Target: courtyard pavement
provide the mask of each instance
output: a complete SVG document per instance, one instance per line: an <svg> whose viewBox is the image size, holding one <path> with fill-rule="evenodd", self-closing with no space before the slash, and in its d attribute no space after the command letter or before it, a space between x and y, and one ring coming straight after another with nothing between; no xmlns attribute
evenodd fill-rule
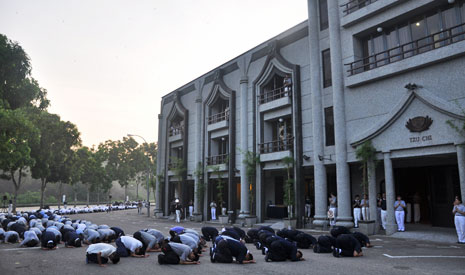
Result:
<svg viewBox="0 0 465 275"><path fill-rule="evenodd" d="M360 258L335 258L330 254L316 254L309 250L302 250L306 261L298 262L285 262L273 263L265 262L264 257L252 244L246 244L258 263L244 265L211 263L207 253L200 259L200 265L158 265L157 260L157 253L151 253L148 258L123 258L117 265L109 264L105 267L85 263L85 246L81 248L65 248L61 243L58 249L51 251L43 251L38 248L19 248L19 244L0 244L0 274L4 275L15 274L137 274L161 274L165 275L174 274L275 274L445 274L465 274L465 245L399 238L376 235L370 238L374 248L364 249L364 256ZM168 235L168 230L176 224L169 220L158 220L137 214L137 210L127 210L108 213L98 213L71 215L71 219L86 219L98 224L104 224L121 227L128 236L140 229L147 228L155 228ZM181 222L182 226L200 231L203 223ZM311 232L316 237L322 233Z"/></svg>

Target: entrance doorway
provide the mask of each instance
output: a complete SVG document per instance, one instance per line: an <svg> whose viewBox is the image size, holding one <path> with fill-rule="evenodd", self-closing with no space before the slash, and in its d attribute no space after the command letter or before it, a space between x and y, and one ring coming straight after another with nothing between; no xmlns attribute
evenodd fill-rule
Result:
<svg viewBox="0 0 465 275"><path fill-rule="evenodd" d="M394 173L396 186L396 194L401 196L406 203L411 203L411 222L414 222L414 200L419 201L420 207L420 223L429 224L433 226L446 227L454 227L454 221L451 213L454 196L460 192L458 170L457 165L448 165L446 166L431 166L421 167L399 168L394 169Z"/></svg>

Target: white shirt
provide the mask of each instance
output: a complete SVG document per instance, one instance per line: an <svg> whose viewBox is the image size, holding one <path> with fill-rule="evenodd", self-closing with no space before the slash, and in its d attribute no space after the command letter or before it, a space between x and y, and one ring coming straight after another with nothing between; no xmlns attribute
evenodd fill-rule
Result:
<svg viewBox="0 0 465 275"><path fill-rule="evenodd" d="M86 252L89 254L96 254L100 252L102 257L108 258L107 257L115 252L116 252L116 248L113 246L109 244L102 243L98 243L96 244L91 244L88 248Z"/></svg>
<svg viewBox="0 0 465 275"><path fill-rule="evenodd" d="M121 239L121 241L127 249L134 253L137 248L140 248L144 245L140 241L132 237L128 236L122 236Z"/></svg>

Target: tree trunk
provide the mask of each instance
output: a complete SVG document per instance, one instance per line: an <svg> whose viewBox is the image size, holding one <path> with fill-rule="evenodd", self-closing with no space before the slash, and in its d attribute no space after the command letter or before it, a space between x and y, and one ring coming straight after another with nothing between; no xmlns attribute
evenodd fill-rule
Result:
<svg viewBox="0 0 465 275"><path fill-rule="evenodd" d="M138 191L139 187L139 183L136 183L136 200L140 199L139 198L139 194L138 192L139 190Z"/></svg>
<svg viewBox="0 0 465 275"><path fill-rule="evenodd" d="M58 198L58 208L59 210L61 206L62 194L62 182L57 183L59 184L59 188L58 189L59 193Z"/></svg>
<svg viewBox="0 0 465 275"><path fill-rule="evenodd" d="M42 178L41 181L41 194L40 205L40 209L43 209L44 205L44 194L46 186L46 182L47 183L45 178Z"/></svg>
<svg viewBox="0 0 465 275"><path fill-rule="evenodd" d="M87 184L87 207L89 207L89 203L90 191L90 186L91 185Z"/></svg>
<svg viewBox="0 0 465 275"><path fill-rule="evenodd" d="M101 204L100 203L100 196L99 187L97 184L97 205Z"/></svg>
<svg viewBox="0 0 465 275"><path fill-rule="evenodd" d="M17 194L20 186L17 183L15 177L15 171L10 171L11 176L13 184L14 184L15 191L13 199L13 207L12 211L15 212L16 212L16 206ZM21 168L19 171L20 175L21 173Z"/></svg>
<svg viewBox="0 0 465 275"><path fill-rule="evenodd" d="M76 186L73 186L74 198L74 206L76 209L77 201L77 193Z"/></svg>
<svg viewBox="0 0 465 275"><path fill-rule="evenodd" d="M127 201L127 190L128 186L126 185L125 184L124 193L124 201Z"/></svg>

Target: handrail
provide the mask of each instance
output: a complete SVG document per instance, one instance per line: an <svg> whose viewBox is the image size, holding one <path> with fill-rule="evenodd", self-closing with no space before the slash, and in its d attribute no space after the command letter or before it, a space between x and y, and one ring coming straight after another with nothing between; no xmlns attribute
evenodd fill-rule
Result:
<svg viewBox="0 0 465 275"><path fill-rule="evenodd" d="M353 62L345 64L344 65L349 66L348 72L350 76L370 70L392 63L435 49L439 48L461 41L465 39L465 23L462 24L434 33L424 37L389 49L369 56ZM458 33L453 33L454 30L458 30L461 29ZM421 45L424 40L426 44Z"/></svg>
<svg viewBox="0 0 465 275"><path fill-rule="evenodd" d="M230 154L219 154L221 155L209 156L207 158L207 165L215 165L227 163L227 162L229 155Z"/></svg>
<svg viewBox="0 0 465 275"><path fill-rule="evenodd" d="M171 126L169 130L169 136L174 136L180 134L182 134L184 129L184 126L180 126L182 125L178 126Z"/></svg>
<svg viewBox="0 0 465 275"><path fill-rule="evenodd" d="M261 153L269 153L278 152L282 151L293 150L293 145L294 137L288 137L288 138L276 140L259 144L260 152Z"/></svg>
<svg viewBox="0 0 465 275"><path fill-rule="evenodd" d="M228 120L229 120L229 109L226 109L225 111L217 113L217 114L212 115L208 117L208 124L213 124L221 121Z"/></svg>
<svg viewBox="0 0 465 275"><path fill-rule="evenodd" d="M272 101L282 98L286 96L291 96L291 86L283 86L270 91L262 92L261 94L257 95L258 98L259 104L263 104ZM284 89L287 87L289 89Z"/></svg>
<svg viewBox="0 0 465 275"><path fill-rule="evenodd" d="M347 15L368 5L372 3L378 1L376 0L352 0L344 4L340 5L340 7L344 7L343 13L345 14L343 15Z"/></svg>

